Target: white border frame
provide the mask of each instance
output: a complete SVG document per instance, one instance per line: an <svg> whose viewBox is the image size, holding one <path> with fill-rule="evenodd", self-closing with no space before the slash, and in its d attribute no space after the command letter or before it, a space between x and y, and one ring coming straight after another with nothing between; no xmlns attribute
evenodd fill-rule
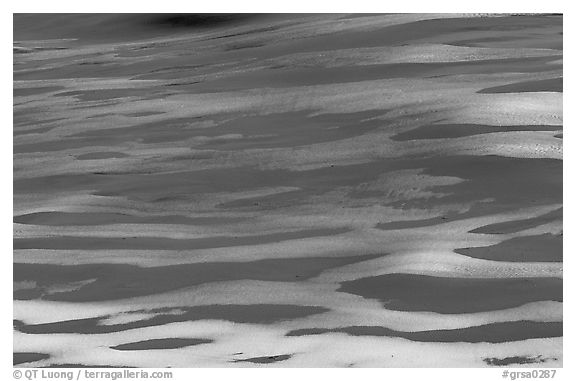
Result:
<svg viewBox="0 0 576 381"><path fill-rule="evenodd" d="M573 63L573 13L569 1L531 0L515 1L480 0L476 2L460 0L411 1L407 0L399 2L385 1L355 0L338 3L334 0L293 0L276 2L259 0L220 0L216 2L206 2L178 0L147 2L139 1L99 0L92 2L65 0L28 0L22 1L6 0L2 5L1 33L3 52L12 51L13 33L12 25L14 13L136 13L158 13L181 12L210 13L364 13L395 12L410 13L462 12L471 13L564 13L564 62ZM332 381L346 380L350 377L372 378L376 380L401 379L456 381L468 381L507 380L501 377L504 369L527 371L533 368L510 368L501 367L489 369L451 368L445 369L412 368L404 369L293 369L287 368L273 369L174 369L174 380L196 380L211 378L233 379L239 381L269 380L271 376L277 381L292 381L296 378L328 378ZM13 210L12 183L12 162L12 104L12 62L7 53L0 62L2 66L2 124L0 141L2 156L0 173L7 177L2 187L1 220L1 278L4 284L0 288L3 306L7 307L0 316L0 328L4 339L1 347L0 374L4 380L13 379L12 354L12 214ZM575 331L574 298L571 291L575 290L574 268L576 259L572 257L576 244L570 233L573 229L574 201L569 197L564 197L564 223L565 227L564 254L565 271L564 284L564 368L558 369L555 380L576 379L575 364L574 335ZM576 194L576 180L568 175L568 168L575 168L575 152L567 148L564 159L564 195ZM564 73L564 104L575 104L571 90L573 77L569 65ZM564 140L573 145L570 128L574 123L574 114L570 107L565 107Z"/></svg>

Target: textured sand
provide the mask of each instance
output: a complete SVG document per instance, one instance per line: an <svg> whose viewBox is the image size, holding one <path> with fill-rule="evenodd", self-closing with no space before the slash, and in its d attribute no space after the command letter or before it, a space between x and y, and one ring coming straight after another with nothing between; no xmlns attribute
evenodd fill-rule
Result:
<svg viewBox="0 0 576 381"><path fill-rule="evenodd" d="M401 367L562 366L562 44L562 16L502 16L409 14L375 15L14 15L14 363L23 366L222 367Z"/></svg>

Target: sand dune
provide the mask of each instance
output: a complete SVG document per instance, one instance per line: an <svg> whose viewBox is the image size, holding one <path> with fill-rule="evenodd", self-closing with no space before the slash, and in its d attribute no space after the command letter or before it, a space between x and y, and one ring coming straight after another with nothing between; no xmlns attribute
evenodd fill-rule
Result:
<svg viewBox="0 0 576 381"><path fill-rule="evenodd" d="M460 367L523 366L562 367L562 201L562 76L562 15L388 14L165 15L49 14L15 14L14 19L13 141L14 237L14 363L20 366L217 367Z"/></svg>

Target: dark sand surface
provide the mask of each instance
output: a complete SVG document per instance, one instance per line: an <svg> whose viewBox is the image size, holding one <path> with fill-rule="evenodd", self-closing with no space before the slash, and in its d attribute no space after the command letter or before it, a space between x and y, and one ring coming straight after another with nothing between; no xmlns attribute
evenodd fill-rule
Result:
<svg viewBox="0 0 576 381"><path fill-rule="evenodd" d="M549 91L552 92L563 92L563 78L554 78L556 79L543 80L529 81L507 85L484 89L479 92L481 93L506 93L529 92Z"/></svg>
<svg viewBox="0 0 576 381"><path fill-rule="evenodd" d="M505 234L514 233L543 225L555 221L562 221L563 215L563 208L558 209L544 215L533 218L515 221L510 221L488 225L472 230L471 233L486 234Z"/></svg>
<svg viewBox="0 0 576 381"><path fill-rule="evenodd" d="M98 160L103 159L118 158L122 158L127 157L129 156L120 152L92 152L94 153L83 154L76 157L79 160Z"/></svg>
<svg viewBox="0 0 576 381"><path fill-rule="evenodd" d="M70 14L53 14L48 18L40 14L17 14L18 22L14 27L14 32L18 39L80 39L80 41L100 42L113 41L130 41L138 38L155 37L159 34L173 34L182 29L199 29L230 26L240 22L260 17L259 15L239 14L216 14L182 15L165 13L167 14L77 14L71 19Z"/></svg>
<svg viewBox="0 0 576 381"><path fill-rule="evenodd" d="M194 338L166 338L164 339L154 339L135 342L122 344L110 348L112 349L122 351L130 351L151 350L174 349L210 343L214 340Z"/></svg>
<svg viewBox="0 0 576 381"><path fill-rule="evenodd" d="M213 305L150 310L144 311L133 311L133 313L144 312L154 314L154 317L121 324L103 324L104 320L111 316L102 316L94 318L72 320L50 323L29 325L19 321L14 321L14 328L20 332L30 334L74 333L85 334L103 334L141 328L157 326L179 322L203 320L225 320L237 323L270 324L291 320L328 312L326 308L310 306L286 305L263 305Z"/></svg>
<svg viewBox="0 0 576 381"><path fill-rule="evenodd" d="M288 360L293 355L286 354L284 355L278 355L259 357L255 357L246 359L242 359L234 360L234 362L248 362L258 364L265 364L278 362Z"/></svg>
<svg viewBox="0 0 576 381"><path fill-rule="evenodd" d="M442 216L426 219L388 222L375 224L378 229L389 230L417 228L436 225L440 223L488 215L498 211L504 212L518 209L520 205L531 206L562 203L562 162L557 160L535 160L505 158L494 156L472 156L468 157L450 157L439 159L433 158L411 161L406 168L424 166L424 173L436 176L451 176L467 180L455 185L434 187L434 190L444 196L416 198L392 202L392 206L406 208L429 208L433 206L448 206L447 212ZM516 231L546 223L550 220L548 215L529 220L528 225L511 222L503 223L504 228L509 230L512 225ZM462 204L472 205L470 209L460 213L450 210L450 206ZM383 196L384 192L361 192L355 192L354 197ZM473 200L482 200L473 204ZM552 219L558 218L553 213Z"/></svg>
<svg viewBox="0 0 576 381"><path fill-rule="evenodd" d="M413 341L428 342L461 342L476 343L481 342L498 343L517 341L536 338L555 337L562 337L563 333L562 322L541 322L519 321L515 322L496 323L485 325L458 329L409 332L402 332L383 327L359 326L330 329L315 328L295 330L286 334L290 336L315 335L326 333L344 333L355 336L377 336L398 337Z"/></svg>
<svg viewBox="0 0 576 381"><path fill-rule="evenodd" d="M366 298L374 298L379 300L383 303L385 308L400 311L427 311L447 314L451 314L490 311L514 307L530 302L542 300L549 300L562 301L562 280L557 278L491 278L487 279L469 278L446 278L407 274L390 274L344 282L338 291L360 295Z"/></svg>
<svg viewBox="0 0 576 381"><path fill-rule="evenodd" d="M502 210L517 208L521 205L539 205L562 202L562 161L545 159L537 160L514 158L504 158L490 155L486 156L449 157L425 159L424 173L436 176L449 176L461 178L467 180L456 185L435 187L434 192L449 191L449 195L438 199L442 202L449 203L465 202L473 199L477 200L492 199L493 201L476 204L477 209L497 207ZM414 206L419 200L410 202ZM421 200L425 202L430 200Z"/></svg>
<svg viewBox="0 0 576 381"><path fill-rule="evenodd" d="M424 227L437 225L437 224L445 222L449 220L449 216L441 216L428 219L411 220L403 221L395 221L387 223L379 223L375 226L379 229L384 230L390 230L407 229ZM450 217L456 216L454 213L449 213Z"/></svg>
<svg viewBox="0 0 576 381"><path fill-rule="evenodd" d="M31 281L36 284L36 288L14 291L14 298L23 300L41 298L41 299L80 302L113 300L165 292L207 283L248 279L274 281L297 282L309 279L328 269L375 258L375 255L364 256L325 258L269 259L258 261L233 263L215 262L143 268L137 266L109 264L68 266L14 263L14 281ZM47 292L50 286L82 281L88 282L75 290L51 293Z"/></svg>
<svg viewBox="0 0 576 381"><path fill-rule="evenodd" d="M241 222L247 218L241 217L187 217L179 215L139 216L117 213L92 213L46 212L40 212L23 215L13 217L13 222L21 224L52 226L85 226L115 224L167 224L190 225L212 225Z"/></svg>
<svg viewBox="0 0 576 381"><path fill-rule="evenodd" d="M148 144L172 142L197 138L197 144L200 148L223 151L256 148L269 148L290 147L350 138L365 133L378 127L381 123L370 119L386 112L384 110L348 114L333 114L309 117L305 112L276 114L260 116L241 117L219 125L215 128L202 128L194 125L205 120L202 118L178 119L128 127L123 127L106 130L88 131L73 135L65 139L48 143L19 145L14 147L14 153L50 152L67 150L72 148L116 146L124 142L133 141L135 136L141 136L138 140L143 144ZM238 139L239 136L252 136L256 136L253 140ZM260 131L262 125L270 125L265 134ZM88 154L77 158L87 160L95 154ZM333 123L334 119L339 121L337 127Z"/></svg>
<svg viewBox="0 0 576 381"><path fill-rule="evenodd" d="M18 136L32 134L41 134L45 132L47 132L55 128L56 127L41 127L43 128L38 128L25 130L15 131L13 133L14 136Z"/></svg>
<svg viewBox="0 0 576 381"><path fill-rule="evenodd" d="M345 83L397 78L420 77L428 77L459 74L482 74L491 72L496 61L486 60L485 61L458 63L397 64L365 65L360 72L354 67L324 68L311 68L295 70L284 70L280 71L273 68L262 72L245 74L236 76L232 79L226 79L216 80L190 86L193 92L220 92L232 90L239 91L257 87L286 88L298 86L315 86L336 83ZM562 57L531 58L523 60L510 59L498 62L503 72L520 73L540 72L557 69L549 62ZM494 92L504 92L497 88Z"/></svg>
<svg viewBox="0 0 576 381"><path fill-rule="evenodd" d="M562 173L563 19L562 15L308 14L14 14L13 133L14 359L27 366L225 367L229 366L346 367L473 367L503 365L562 366Z"/></svg>
<svg viewBox="0 0 576 381"><path fill-rule="evenodd" d="M343 228L323 229L281 233L259 236L216 237L192 239L174 239L155 237L94 238L90 237L70 237L48 238L15 239L13 245L15 249L32 249L71 250L75 249L84 250L160 250L164 249L173 250L188 250L234 246L253 245L319 236L328 236L346 233L349 229Z"/></svg>
<svg viewBox="0 0 576 381"><path fill-rule="evenodd" d="M483 134L492 133L514 131L556 131L560 128L557 126L497 126L475 125L457 125L436 124L419 127L413 130L401 133L392 137L393 140L403 141L429 139L443 139L458 138Z"/></svg>
<svg viewBox="0 0 576 381"><path fill-rule="evenodd" d="M562 262L563 256L563 239L562 235L542 234L542 235L513 238L492 246L460 249L455 250L455 252L475 258L486 259L498 261L529 262Z"/></svg>
<svg viewBox="0 0 576 381"><path fill-rule="evenodd" d="M42 94L57 91L63 89L63 87L51 87L46 87L27 88L17 89L13 89L13 95L14 97L21 96L28 96Z"/></svg>
<svg viewBox="0 0 576 381"><path fill-rule="evenodd" d="M19 365L25 363L34 362L42 360L47 359L50 357L48 354L29 352L22 352L16 353L17 352L13 353L13 365Z"/></svg>

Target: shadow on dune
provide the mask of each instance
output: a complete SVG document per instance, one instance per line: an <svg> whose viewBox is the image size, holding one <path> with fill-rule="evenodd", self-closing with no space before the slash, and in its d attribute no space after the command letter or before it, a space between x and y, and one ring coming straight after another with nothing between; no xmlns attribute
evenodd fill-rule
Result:
<svg viewBox="0 0 576 381"><path fill-rule="evenodd" d="M257 364L266 364L283 361L290 359L293 355L285 354L284 355L280 355L268 356L249 358L245 359L234 360L233 362L247 362Z"/></svg>
<svg viewBox="0 0 576 381"><path fill-rule="evenodd" d="M79 319L37 324L27 324L18 320L14 320L14 329L20 332L28 334L44 334L67 333L90 334L104 334L181 322L205 320L223 320L238 323L263 324L272 324L277 322L302 318L317 314L328 312L326 308L314 306L288 305L277 304L253 304L249 305L212 305L172 308L160 308L156 309L130 312L136 314L143 312L157 315L147 319L142 319L126 323L112 324L104 324L107 319L113 317L108 315L91 318Z"/></svg>
<svg viewBox="0 0 576 381"><path fill-rule="evenodd" d="M471 230L470 233L483 234L507 234L514 233L543 225L549 223L557 221L562 221L563 217L563 208L560 208L553 211L537 217L520 220L509 221L487 225Z"/></svg>
<svg viewBox="0 0 576 381"><path fill-rule="evenodd" d="M376 258L380 255L357 255L359 256L329 258L323 257L280 259L270 259L248 262L216 262L188 264L143 268L138 266L119 264L59 265L14 263L14 282L33 281L35 288L16 290L12 296L17 300L29 300L36 299L81 302L113 300L149 295L172 291L205 283L240 280L255 280L295 282L313 278L325 270ZM69 286L61 292L61 286Z"/></svg>
<svg viewBox="0 0 576 381"><path fill-rule="evenodd" d="M166 338L162 339L154 339L141 341L122 344L110 347L112 349L122 351L154 350L159 349L175 349L204 344L213 342L213 340L196 338Z"/></svg>
<svg viewBox="0 0 576 381"><path fill-rule="evenodd" d="M257 19L260 15L248 14L14 14L14 40L76 39L93 42L104 42L125 41L155 37L180 32L215 29L239 25Z"/></svg>
<svg viewBox="0 0 576 381"><path fill-rule="evenodd" d="M491 311L515 307L531 302L548 300L562 302L562 278L451 278L412 274L388 274L379 276L369 277L341 283L339 291L361 296L365 298L381 300L386 309L401 311L426 311L447 314L453 314Z"/></svg>
<svg viewBox="0 0 576 381"><path fill-rule="evenodd" d="M562 262L563 258L563 248L562 235L559 235L547 233L545 234L521 237L516 237L491 246L484 247L462 248L454 250L457 253L462 254L470 257L495 261L522 262Z"/></svg>
<svg viewBox="0 0 576 381"><path fill-rule="evenodd" d="M27 363L34 362L42 360L47 359L50 357L48 354L32 352L14 352L13 355L13 365L17 365Z"/></svg>
<svg viewBox="0 0 576 381"><path fill-rule="evenodd" d="M481 342L500 343L525 340L535 338L561 337L563 333L563 322L542 322L518 321L516 322L509 322L495 323L457 329L449 329L411 332L397 331L385 327L373 326L355 326L331 329L325 328L314 328L289 331L286 336L294 336L315 335L327 333L344 333L354 336L376 336L397 337L419 342L461 342L476 343Z"/></svg>
<svg viewBox="0 0 576 381"><path fill-rule="evenodd" d="M232 25L235 25L242 22L250 21L262 16L257 14L231 14L217 13L215 14L162 14L149 16L147 24L152 25L164 26L176 28L213 28Z"/></svg>

